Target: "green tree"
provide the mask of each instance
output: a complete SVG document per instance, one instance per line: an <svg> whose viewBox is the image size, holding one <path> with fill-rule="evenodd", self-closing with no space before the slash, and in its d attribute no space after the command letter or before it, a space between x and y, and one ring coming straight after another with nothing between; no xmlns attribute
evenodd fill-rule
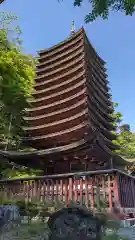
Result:
<svg viewBox="0 0 135 240"><path fill-rule="evenodd" d="M113 124L116 130L117 131L119 127L120 123L121 125L122 119L122 114L120 112L116 111L117 107L118 107L118 103L113 103L113 107L114 111L111 115L111 116L113 119Z"/></svg>
<svg viewBox="0 0 135 240"><path fill-rule="evenodd" d="M5 150L12 147L16 147L17 143L20 141L20 137L22 133L22 126L24 125L24 121L23 117L25 113L25 109L28 105L28 100L31 96L34 76L34 63L35 63L34 59L30 56L22 53L21 47L20 34L21 33L19 28L16 24L17 17L11 14L1 12L0 15L0 137L1 141L5 143Z"/></svg>
<svg viewBox="0 0 135 240"><path fill-rule="evenodd" d="M135 134L133 133L127 128L124 129L121 127L122 119L122 115L121 113L116 111L117 106L118 108L118 103L115 103L113 104L114 108L114 114L113 112L112 116L114 120L114 123L113 123L116 129L115 135L116 133L117 135L117 140L116 140L113 142L119 146L119 148L116 152L120 155L127 158L135 158ZM123 129L123 130L120 131L120 129Z"/></svg>
<svg viewBox="0 0 135 240"><path fill-rule="evenodd" d="M130 159L131 158L135 158L135 134L129 131L123 131L118 134L117 144L118 144L120 148L121 149L117 150L118 154L119 154L124 157L128 159L128 158Z"/></svg>
<svg viewBox="0 0 135 240"><path fill-rule="evenodd" d="M85 22L88 23L95 20L99 17L104 18L102 19L107 19L110 11L115 11L124 12L125 15L129 15L132 16L135 10L135 0L87 0L90 5L91 11L85 17ZM84 0L73 0L74 6L78 6L79 7L83 4ZM0 5L3 1L5 0L0 0ZM59 2L64 0L58 0Z"/></svg>
<svg viewBox="0 0 135 240"><path fill-rule="evenodd" d="M85 22L87 23L91 21L93 21L99 17L102 17L103 19L107 19L109 14L109 11L120 11L125 13L125 15L129 15L132 16L135 10L135 1L133 0L98 0L88 0L89 3L92 10L85 16ZM81 4L85 1L83 0L74 0L74 6L81 6Z"/></svg>

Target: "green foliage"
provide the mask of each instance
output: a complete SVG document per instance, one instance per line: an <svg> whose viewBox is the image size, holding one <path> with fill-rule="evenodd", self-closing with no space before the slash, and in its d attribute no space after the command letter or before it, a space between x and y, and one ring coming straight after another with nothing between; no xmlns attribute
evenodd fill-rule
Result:
<svg viewBox="0 0 135 240"><path fill-rule="evenodd" d="M47 202L32 201L30 202L23 201L23 200L19 201L4 199L0 201L0 204L16 204L19 208L22 216L29 216L27 224L23 224L18 228L16 228L11 231L12 235L12 238L10 237L9 239L14 239L14 238L19 240L24 239L30 239L35 236L36 237L42 236L45 235L43 239L47 239L48 233L49 233L49 229L47 226L45 219L53 213L64 207L64 203L60 202L51 201ZM107 213L108 212L103 211L95 214L100 220L101 224L104 227L105 231L102 240L114 240L112 239L121 240L127 240L118 236L117 232L119 228L119 224L115 221L111 220L110 219ZM79 203L71 202L68 207L79 207L84 210L89 212L90 210L85 207L78 204ZM40 221L34 221L36 222L31 221L33 217L39 216ZM111 231L107 232L108 228Z"/></svg>
<svg viewBox="0 0 135 240"><path fill-rule="evenodd" d="M26 219L25 224L28 224L32 226L31 224L33 223L32 218L33 220L36 216L36 222L41 223L46 223L46 222L50 216L50 215L56 211L57 211L65 206L63 202L50 201L46 201L42 202L41 201L33 200L30 201L13 199L1 198L0 201L0 205L14 205L18 206L21 217L25 216L26 217L27 215L27 221ZM35 234L36 234L38 229L34 229L33 227L30 227L29 230L31 229L31 234L32 232ZM39 225L40 227L40 224Z"/></svg>
<svg viewBox="0 0 135 240"><path fill-rule="evenodd" d="M122 131L118 136L117 144L119 144L120 148L120 149L116 151L122 156L128 158L135 158L135 134L131 133L133 132L126 131Z"/></svg>
<svg viewBox="0 0 135 240"><path fill-rule="evenodd" d="M5 167L5 168L1 170L2 177L10 179L23 178L32 177L42 175L42 171L41 170L37 170L31 169L20 167L17 169L13 167L12 169L10 168Z"/></svg>
<svg viewBox="0 0 135 240"><path fill-rule="evenodd" d="M122 115L121 113L116 111L117 106L118 108L118 103L113 103L114 111L112 115L111 115L114 120L113 125L114 125L116 130L115 134L117 135L117 139L112 141L119 146L119 149L115 151L120 155L127 158L135 158L135 134L129 131L125 130L118 132L119 128L120 130L120 125L122 121Z"/></svg>
<svg viewBox="0 0 135 240"><path fill-rule="evenodd" d="M116 111L117 107L118 107L118 103L113 103L113 107L114 111L111 115L111 116L113 120L113 125L117 131L117 128L118 130L119 125L122 121L122 114L120 112Z"/></svg>
<svg viewBox="0 0 135 240"><path fill-rule="evenodd" d="M102 239L103 240L129 240L126 238L120 237L117 233L113 233L109 235L105 235Z"/></svg>
<svg viewBox="0 0 135 240"><path fill-rule="evenodd" d="M11 14L5 13L0 13L0 135L1 141L6 142L6 148L16 147L16 144L19 143L22 132L22 127L24 124L24 120L23 118L25 113L25 109L28 105L28 100L31 96L34 76L35 75L34 71L34 67L35 61L31 56L23 54L21 50L20 40L19 35L20 37L20 30L18 26L14 26L17 17Z"/></svg>
<svg viewBox="0 0 135 240"><path fill-rule="evenodd" d="M124 12L125 16L126 15L132 16L134 14L135 10L135 2L134 0L128 1L130 0L88 0L89 5L90 3L90 8L92 9L90 13L88 13L85 17L85 22L87 23L91 22L95 20L99 17L104 18L102 19L107 19L110 11ZM74 6L78 6L79 7L83 4L84 0L73 0ZM2 2L4 1L2 0L1 0ZM59 2L61 1L59 0L58 0Z"/></svg>
<svg viewBox="0 0 135 240"><path fill-rule="evenodd" d="M125 15L129 15L132 16L135 10L135 1L119 0L88 0L89 3L92 9L90 13L88 13L85 17L85 22L88 23L95 20L99 17L104 18L102 19L107 19L109 14L109 11L119 11L124 12ZM74 0L74 6L79 6L79 8L84 1L84 0Z"/></svg>
<svg viewBox="0 0 135 240"><path fill-rule="evenodd" d="M42 239L47 240L48 238L49 228L48 230L47 224L39 222L34 222L36 223L28 224L22 224L18 227L13 228L8 231L3 229L2 233L1 234L1 239L4 240L10 239L11 240L27 240Z"/></svg>

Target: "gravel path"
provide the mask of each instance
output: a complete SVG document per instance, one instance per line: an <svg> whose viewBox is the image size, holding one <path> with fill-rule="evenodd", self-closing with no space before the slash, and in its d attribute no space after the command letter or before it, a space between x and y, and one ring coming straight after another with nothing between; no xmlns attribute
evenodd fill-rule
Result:
<svg viewBox="0 0 135 240"><path fill-rule="evenodd" d="M129 240L135 240L135 227L131 228L133 227L129 228L122 228L119 230L119 234L121 237L125 237Z"/></svg>
<svg viewBox="0 0 135 240"><path fill-rule="evenodd" d="M25 237L27 236L24 236L24 234L18 234L20 235L16 234L18 235L14 234L11 230L11 232L7 232L3 234L0 235L0 240L46 240L44 239L48 240L47 239L45 236L45 234L41 234L41 237L40 235L31 237L29 236ZM129 240L135 240L135 227L133 228L121 228L119 231L119 236L127 238Z"/></svg>

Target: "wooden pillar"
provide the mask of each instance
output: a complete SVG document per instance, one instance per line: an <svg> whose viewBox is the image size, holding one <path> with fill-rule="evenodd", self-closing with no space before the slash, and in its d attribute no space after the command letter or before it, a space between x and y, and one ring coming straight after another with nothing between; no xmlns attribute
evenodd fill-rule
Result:
<svg viewBox="0 0 135 240"><path fill-rule="evenodd" d="M74 201L76 202L78 199L78 182L77 178L74 178Z"/></svg>
<svg viewBox="0 0 135 240"><path fill-rule="evenodd" d="M126 203L126 207L131 207L132 205L132 196L131 185L130 178L126 176L125 177L125 189L126 189L128 190L124 192L126 192L127 199Z"/></svg>
<svg viewBox="0 0 135 240"><path fill-rule="evenodd" d="M47 192L46 197L47 201L48 201L50 194L50 183L48 178L46 181L47 184L46 185L47 188L46 191L47 189L46 194Z"/></svg>
<svg viewBox="0 0 135 240"><path fill-rule="evenodd" d="M69 178L69 201L72 201L73 199L73 179L71 178Z"/></svg>
<svg viewBox="0 0 135 240"><path fill-rule="evenodd" d="M135 208L135 181L132 177L131 182L131 187L133 199L133 208Z"/></svg>
<svg viewBox="0 0 135 240"><path fill-rule="evenodd" d="M27 203L29 200L29 182L27 181L28 182L24 182L24 187L25 199Z"/></svg>
<svg viewBox="0 0 135 240"><path fill-rule="evenodd" d="M85 182L85 199L87 207L89 206L88 201L89 200L88 197L88 177L86 175Z"/></svg>
<svg viewBox="0 0 135 240"><path fill-rule="evenodd" d="M61 178L60 183L60 200L63 201L63 180Z"/></svg>
<svg viewBox="0 0 135 240"><path fill-rule="evenodd" d="M105 176L103 174L102 179L102 189L104 200L106 200L106 191L105 180Z"/></svg>
<svg viewBox="0 0 135 240"><path fill-rule="evenodd" d="M83 196L83 180L81 176L80 181L80 202L82 205L83 202L83 198L82 200Z"/></svg>
<svg viewBox="0 0 135 240"><path fill-rule="evenodd" d="M56 201L60 200L59 199L58 197L59 193L59 182L60 181L56 180Z"/></svg>
<svg viewBox="0 0 135 240"><path fill-rule="evenodd" d="M128 190L127 187L128 189L128 184L126 180L127 180L125 176L123 176L122 179L122 185L124 200L124 207L128 206ZM126 188L126 192L125 190Z"/></svg>
<svg viewBox="0 0 135 240"><path fill-rule="evenodd" d="M126 200L125 187L124 180L125 182L124 176L122 176L121 179L121 193L123 200L123 207L127 206L126 205Z"/></svg>
<svg viewBox="0 0 135 240"><path fill-rule="evenodd" d="M119 191L119 195L120 203L121 207L124 207L123 203L124 205L124 198L123 200L124 197L122 193L123 191L123 187L122 182L121 175L118 174L117 176L118 182Z"/></svg>
<svg viewBox="0 0 135 240"><path fill-rule="evenodd" d="M99 176L95 176L95 185L96 189L95 187L96 191L96 196L95 196L97 208L99 209L100 207L100 193L99 180Z"/></svg>
<svg viewBox="0 0 135 240"><path fill-rule="evenodd" d="M45 202L46 198L46 183L44 179L43 186L43 202Z"/></svg>
<svg viewBox="0 0 135 240"><path fill-rule="evenodd" d="M93 210L94 206L94 178L93 175L90 179L90 184L91 186L90 190L91 188L90 193L91 193L90 196L90 205Z"/></svg>
<svg viewBox="0 0 135 240"><path fill-rule="evenodd" d="M34 188L33 191L33 195L34 199L38 200L37 199L37 181L35 179L33 185L34 185L33 188Z"/></svg>
<svg viewBox="0 0 135 240"><path fill-rule="evenodd" d="M110 211L112 208L112 199L111 186L111 176L108 175L108 195L109 207Z"/></svg>
<svg viewBox="0 0 135 240"><path fill-rule="evenodd" d="M68 202L68 179L66 179L65 182L65 192L64 190L65 194L65 203L67 206Z"/></svg>
<svg viewBox="0 0 135 240"><path fill-rule="evenodd" d="M119 181L117 173L115 175L113 184L114 194L115 203L116 207L120 207L120 195L119 190L120 186L119 185Z"/></svg>

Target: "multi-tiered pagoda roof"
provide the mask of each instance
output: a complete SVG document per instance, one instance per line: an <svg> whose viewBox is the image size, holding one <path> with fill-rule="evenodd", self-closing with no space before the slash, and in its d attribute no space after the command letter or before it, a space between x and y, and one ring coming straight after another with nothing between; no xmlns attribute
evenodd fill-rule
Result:
<svg viewBox="0 0 135 240"><path fill-rule="evenodd" d="M98 55L90 43L82 27L78 32L74 33L64 41L48 49L39 52L38 64L37 66L33 97L30 101L30 108L26 109L28 114L25 118L29 125L24 128L26 134L24 140L26 144L38 150L32 153L14 153L14 158L25 159L27 163L32 156L36 159L40 158L45 162L53 162L57 160L66 161L68 162L77 159L82 162L84 158L86 165L90 168L89 163L94 164L93 166L108 166L113 151L117 147L111 142L115 138L111 131L113 130L112 119L111 115L113 111L111 97L109 90L105 63Z"/></svg>

